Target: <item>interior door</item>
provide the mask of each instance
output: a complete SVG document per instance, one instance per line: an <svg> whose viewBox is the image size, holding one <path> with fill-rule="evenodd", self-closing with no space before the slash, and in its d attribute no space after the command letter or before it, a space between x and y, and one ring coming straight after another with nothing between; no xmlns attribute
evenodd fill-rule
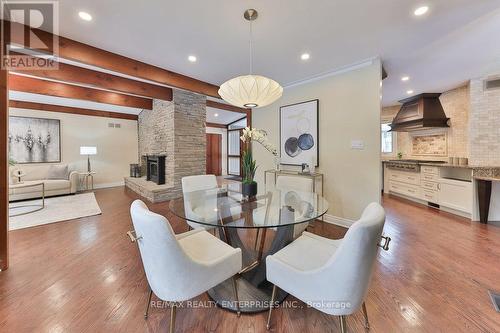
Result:
<svg viewBox="0 0 500 333"><path fill-rule="evenodd" d="M241 164L242 146L240 141L240 137L242 134L242 129L228 129L228 174L235 176L241 176L242 172Z"/></svg>
<svg viewBox="0 0 500 333"><path fill-rule="evenodd" d="M217 134L207 133L206 136L206 174L213 174L219 177L222 173L222 134Z"/></svg>

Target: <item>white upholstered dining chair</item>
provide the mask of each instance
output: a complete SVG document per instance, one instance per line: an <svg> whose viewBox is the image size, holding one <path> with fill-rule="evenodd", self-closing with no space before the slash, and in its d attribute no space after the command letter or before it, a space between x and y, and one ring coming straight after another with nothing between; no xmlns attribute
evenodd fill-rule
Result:
<svg viewBox="0 0 500 333"><path fill-rule="evenodd" d="M210 227L193 222L188 219L193 218L194 220L217 219L217 214L214 208L217 208L217 189L218 185L215 175L196 175L194 176L186 176L181 179L184 201L185 212L187 219L186 221L190 228L191 229L203 228L207 229ZM210 200L214 201L215 198L214 206L210 211L206 211L207 209L206 200ZM196 193L196 191L203 191L206 190L215 190L207 197L206 193Z"/></svg>
<svg viewBox="0 0 500 333"><path fill-rule="evenodd" d="M377 246L379 246L385 221L385 211L378 203L371 203L365 209L360 219L351 226L343 239L337 240L328 239L305 231L300 237L278 252L266 258L267 280L274 284L271 303L268 316L267 329L269 329L273 304L277 286L313 307L327 314L340 316L341 331L346 333L346 316L352 314L362 307L365 318L365 327L369 327L368 317L364 301L369 285L377 253ZM383 248L387 251L390 238L384 236L385 242Z"/></svg>
<svg viewBox="0 0 500 333"><path fill-rule="evenodd" d="M241 270L242 264L242 257L240 248L233 248L212 235L203 229L196 229L181 234L175 235L168 221L165 217L150 211L142 201L136 200L132 204L130 209L134 230L127 233L133 242L137 242L148 282L150 287L147 306L144 315L147 319L152 293L162 300L169 302L180 302L188 300L205 292L229 278L233 278L233 289L237 303L237 308L239 316L239 304L235 278L235 274ZM174 332L175 322L176 305L171 303L171 313L170 332Z"/></svg>

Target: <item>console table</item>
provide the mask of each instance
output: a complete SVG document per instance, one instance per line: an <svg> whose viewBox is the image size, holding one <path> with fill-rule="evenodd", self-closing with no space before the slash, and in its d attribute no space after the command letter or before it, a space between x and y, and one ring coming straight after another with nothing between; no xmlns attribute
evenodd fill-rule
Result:
<svg viewBox="0 0 500 333"><path fill-rule="evenodd" d="M274 186L276 185L277 177L280 175L292 176L309 178L313 180L313 192L319 194L323 197L323 189L324 175L320 173L304 173L288 170L265 170L264 173L264 184L267 185L268 175L271 176L274 182Z"/></svg>

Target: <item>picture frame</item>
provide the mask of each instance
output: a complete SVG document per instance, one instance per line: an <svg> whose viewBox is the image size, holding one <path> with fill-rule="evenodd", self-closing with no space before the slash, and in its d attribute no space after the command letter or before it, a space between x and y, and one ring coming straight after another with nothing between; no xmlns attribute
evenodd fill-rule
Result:
<svg viewBox="0 0 500 333"><path fill-rule="evenodd" d="M285 165L301 166L304 162L310 166L313 160L316 168L319 166L319 98L307 101L281 106L279 111L280 119L280 164Z"/></svg>
<svg viewBox="0 0 500 333"><path fill-rule="evenodd" d="M42 118L18 116L9 116L9 124L8 143L9 157L13 159L18 164L45 163L61 163L61 128L59 119Z"/></svg>

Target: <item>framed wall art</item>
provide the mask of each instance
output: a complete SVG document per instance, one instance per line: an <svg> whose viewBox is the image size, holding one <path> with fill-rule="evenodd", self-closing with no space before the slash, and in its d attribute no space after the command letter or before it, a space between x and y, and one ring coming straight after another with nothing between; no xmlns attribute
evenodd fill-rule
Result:
<svg viewBox="0 0 500 333"><path fill-rule="evenodd" d="M317 167L319 164L319 144L318 140L319 120L319 99L308 101L280 107L280 158L281 164L288 165L301 165L305 163L309 165L313 165Z"/></svg>
<svg viewBox="0 0 500 333"><path fill-rule="evenodd" d="M16 163L54 163L61 162L60 125L60 120L56 119L49 119L28 117L10 116L9 121L8 147L9 151L9 157L13 159Z"/></svg>

